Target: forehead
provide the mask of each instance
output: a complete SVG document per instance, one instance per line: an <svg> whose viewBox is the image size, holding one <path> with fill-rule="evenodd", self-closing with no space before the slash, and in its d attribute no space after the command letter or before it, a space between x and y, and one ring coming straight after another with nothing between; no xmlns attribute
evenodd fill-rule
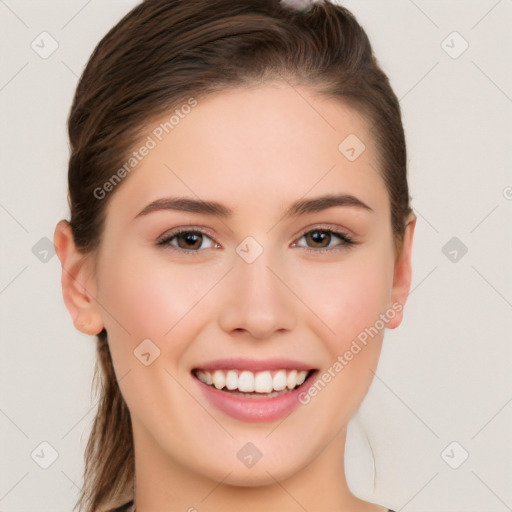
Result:
<svg viewBox="0 0 512 512"><path fill-rule="evenodd" d="M387 203L387 192L378 170L375 148L366 122L360 114L340 100L319 95L310 88L273 83L263 86L222 91L184 104L165 114L148 126L134 150L150 142L151 148L136 164L112 199L113 207L124 198L130 197L129 206L140 209L148 202L164 195L184 195L227 202L234 207L250 204L261 207L263 201L285 203L306 195L310 190L313 195L324 193L339 192L360 194L373 203Z"/></svg>

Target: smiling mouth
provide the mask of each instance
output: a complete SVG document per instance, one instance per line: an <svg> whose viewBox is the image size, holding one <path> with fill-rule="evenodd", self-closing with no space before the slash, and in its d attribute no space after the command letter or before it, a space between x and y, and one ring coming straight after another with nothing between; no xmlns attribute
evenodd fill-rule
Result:
<svg viewBox="0 0 512 512"><path fill-rule="evenodd" d="M226 392L232 395L244 398L273 398L286 394L299 388L309 379L316 370L307 370L285 369L261 371L254 372L249 370L229 369L205 370L200 368L192 370L192 375L204 384L215 388L220 391Z"/></svg>

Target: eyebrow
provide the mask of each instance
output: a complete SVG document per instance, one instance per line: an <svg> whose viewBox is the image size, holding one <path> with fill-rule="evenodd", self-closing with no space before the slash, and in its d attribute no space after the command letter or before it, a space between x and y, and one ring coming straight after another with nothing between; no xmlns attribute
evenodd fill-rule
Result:
<svg viewBox="0 0 512 512"><path fill-rule="evenodd" d="M217 216L223 218L230 218L233 214L233 210L221 203L215 201L199 200L183 197L167 197L153 201L141 210L135 217L135 219L156 211L169 210L185 211L185 212ZM279 221L289 218L317 212L333 207L353 207L373 212L373 209L355 196L348 194L329 194L309 199L301 199L294 202L287 208Z"/></svg>

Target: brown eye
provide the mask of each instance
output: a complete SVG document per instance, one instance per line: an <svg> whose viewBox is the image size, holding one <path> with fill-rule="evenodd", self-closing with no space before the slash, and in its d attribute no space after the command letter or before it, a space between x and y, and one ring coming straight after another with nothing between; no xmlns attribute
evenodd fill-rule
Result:
<svg viewBox="0 0 512 512"><path fill-rule="evenodd" d="M325 231L321 231L315 230L317 231L312 231L304 235L307 241L312 243L314 247L318 247L322 248L324 247L328 247L331 239L331 234ZM327 242L327 245L324 244Z"/></svg>
<svg viewBox="0 0 512 512"><path fill-rule="evenodd" d="M211 240L208 246L201 248L205 249L213 247L213 240L203 232L195 230L180 230L182 231L177 231L166 234L157 241L157 245L162 246L169 246L174 249L187 251L190 252L199 252L204 241L207 240Z"/></svg>
<svg viewBox="0 0 512 512"><path fill-rule="evenodd" d="M199 249L202 243L202 236L200 233L191 232L187 233L181 233L175 236L177 243L178 247L185 249Z"/></svg>
<svg viewBox="0 0 512 512"><path fill-rule="evenodd" d="M353 245L354 241L349 236L344 233L335 231L328 229L314 229L303 234L298 240L305 239L306 243L305 246L297 243L296 246L304 247L308 249L330 250L334 250L348 246ZM337 239L338 239L338 243L331 243Z"/></svg>

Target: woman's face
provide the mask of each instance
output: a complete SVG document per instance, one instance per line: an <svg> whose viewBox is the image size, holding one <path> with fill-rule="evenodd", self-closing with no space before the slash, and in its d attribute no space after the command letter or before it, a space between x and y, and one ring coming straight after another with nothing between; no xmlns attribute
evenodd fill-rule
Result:
<svg viewBox="0 0 512 512"><path fill-rule="evenodd" d="M337 100L318 96L309 88L272 84L258 88L227 91L199 99L193 108L183 107L173 127L161 128L173 113L166 114L149 129L136 149L138 162L120 184L111 191L101 245L96 256L96 272L89 285L96 300L90 305L106 330L118 383L131 413L138 464L163 471L170 468L239 485L259 485L287 478L313 462L345 427L368 391L381 349L384 328L398 326L410 281L408 241L402 258L395 261L388 193L379 172L376 151L368 125L357 113ZM294 391L304 374L293 370L316 372ZM258 391L243 396L237 389L247 392L255 384ZM337 196L337 201L320 201L323 196ZM175 198L189 200L173 208ZM276 388L277 396L261 398ZM189 233L175 234L177 227Z"/></svg>

